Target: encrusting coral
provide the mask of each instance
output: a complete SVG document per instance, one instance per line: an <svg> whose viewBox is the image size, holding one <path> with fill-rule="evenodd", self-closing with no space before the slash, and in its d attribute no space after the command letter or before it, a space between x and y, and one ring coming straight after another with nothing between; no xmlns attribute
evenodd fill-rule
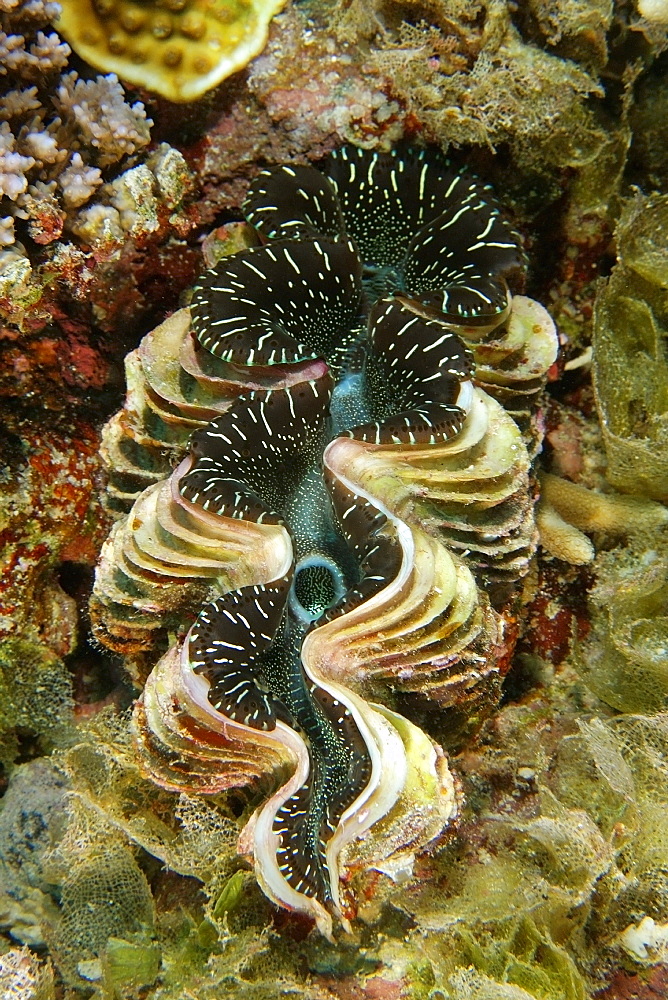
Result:
<svg viewBox="0 0 668 1000"><path fill-rule="evenodd" d="M260 52L266 41L269 22L284 4L286 0L223 0L215 5L196 0L170 0L166 3L140 3L134 0L62 0L56 25L77 53L98 69L119 74L123 79L161 94L173 101L191 101L201 96L233 73L241 69Z"/></svg>
<svg viewBox="0 0 668 1000"><path fill-rule="evenodd" d="M83 635L76 598L66 579L68 566L78 570L94 563L105 529L97 512L98 432L84 421L75 421L66 430L56 425L31 429L24 423L10 425L21 434L13 439L8 426L2 438L6 456L11 454L11 465L0 464L0 606L0 762L8 769L17 753L20 733L49 745L52 739L64 734L73 721L72 673L66 662L75 651Z"/></svg>

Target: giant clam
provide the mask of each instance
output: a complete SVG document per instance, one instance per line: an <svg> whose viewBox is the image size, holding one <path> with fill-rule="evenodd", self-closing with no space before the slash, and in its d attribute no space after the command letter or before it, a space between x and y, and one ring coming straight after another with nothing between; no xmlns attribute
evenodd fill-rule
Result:
<svg viewBox="0 0 668 1000"><path fill-rule="evenodd" d="M522 577L535 547L529 449L536 450L535 401L557 350L554 328L542 307L519 294L525 265L519 238L481 181L424 152L378 154L347 147L331 155L322 168L282 165L262 172L251 186L243 211L263 242L224 258L196 285L192 305L164 322L128 359L128 400L104 432L112 507L132 509L115 527L102 553L91 607L96 633L108 646L126 652L152 649L168 629L184 633L186 615L204 603L193 625L152 669L134 717L146 769L163 787L214 792L251 784L269 795L241 835L240 849L253 857L260 885L277 904L312 915L324 934L355 910L339 886L342 872L418 851L441 832L457 811L454 785L441 748L395 710L416 696L449 713L454 726L494 705L511 644L507 618L493 607L483 586Z"/></svg>

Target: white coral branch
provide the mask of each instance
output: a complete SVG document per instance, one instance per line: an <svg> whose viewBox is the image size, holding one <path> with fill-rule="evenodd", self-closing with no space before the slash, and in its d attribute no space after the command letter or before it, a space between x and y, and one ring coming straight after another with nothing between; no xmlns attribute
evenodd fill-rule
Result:
<svg viewBox="0 0 668 1000"><path fill-rule="evenodd" d="M102 167L116 162L126 155L130 155L148 144L150 140L150 128L153 122L147 118L144 106L140 101L131 106L125 102L123 89L115 75L100 76L90 81L79 80L75 71L64 76L57 92L57 102L62 112L74 118L85 142L99 150L98 162Z"/></svg>
<svg viewBox="0 0 668 1000"><path fill-rule="evenodd" d="M72 157L69 165L60 175L59 182L63 195L63 202L67 208L76 208L88 201L95 191L102 183L101 171L97 168L85 165L80 154L76 152Z"/></svg>
<svg viewBox="0 0 668 1000"><path fill-rule="evenodd" d="M31 156L24 156L15 150L16 139L6 122L0 122L0 195L4 195L13 201L26 190L28 183L26 172L35 165L35 159Z"/></svg>

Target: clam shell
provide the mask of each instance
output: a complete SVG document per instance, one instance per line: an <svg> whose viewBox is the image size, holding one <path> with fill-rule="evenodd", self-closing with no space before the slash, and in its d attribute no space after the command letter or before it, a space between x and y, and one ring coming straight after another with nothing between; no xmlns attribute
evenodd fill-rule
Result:
<svg viewBox="0 0 668 1000"><path fill-rule="evenodd" d="M328 462L333 462L357 484L410 523L417 523L438 536L448 547L462 556L473 571L490 580L516 579L526 573L537 542L529 480L530 460L519 429L508 413L484 392L476 390L468 419L461 433L449 441L428 446L378 445L342 438L330 445Z"/></svg>
<svg viewBox="0 0 668 1000"><path fill-rule="evenodd" d="M279 720L274 731L266 732L235 723L214 711L206 698L206 683L191 670L185 644L173 646L159 661L149 677L134 712L134 725L144 771L161 787L173 791L213 795L240 786L269 796L244 827L239 840L238 851L253 861L258 881L269 898L283 907L312 917L323 935L332 938L332 915L317 899L293 890L281 875L277 860L278 835L272 830L277 811L306 781L311 763L304 739ZM365 791L345 813L327 847L327 861L332 880L334 913L345 925L354 912L354 902L343 898L338 883L344 867L351 870L392 864L392 857L423 849L458 813L454 782L442 750L413 724L382 706L372 706L337 683L321 679L328 691L349 706L371 752L372 774Z"/></svg>
<svg viewBox="0 0 668 1000"><path fill-rule="evenodd" d="M304 378L300 368L267 368L228 364L202 350L193 338L190 309L184 307L173 314L143 338L138 349L126 356L125 369L127 390L123 408L111 417L102 430L101 456L108 473L106 503L109 509L120 514L128 512L143 490L165 478L186 453L191 435L228 410L237 397L250 391L284 387Z"/></svg>
<svg viewBox="0 0 668 1000"><path fill-rule="evenodd" d="M339 687L338 692L354 712L371 752L373 766L371 779L364 793L343 815L335 833L328 843L326 857L331 877L334 913L347 930L355 911L354 900L344 898L339 881L356 870L382 866L391 868L395 857L422 850L456 817L458 806L454 780L442 750L420 730L406 719L380 706L369 704ZM277 904L312 917L321 933L332 941L332 916L318 900L296 892L287 886L276 863L277 836L271 829L277 809L306 781L306 762L301 760L292 779L277 791L254 815L240 836L239 851L254 859L256 875L265 894ZM337 685L327 684L330 690L337 691Z"/></svg>
<svg viewBox="0 0 668 1000"><path fill-rule="evenodd" d="M159 659L135 708L135 728L144 768L165 789L212 794L240 787L268 796L242 832L238 850L252 858L261 887L276 904L309 915L330 939L334 916L346 926L355 908L344 887L348 876L369 865L388 872L410 867L411 857L441 834L457 813L456 787L442 749L394 709L425 704L463 728L462 717L478 719L497 702L514 637L510 624L492 605L481 584L513 584L526 573L536 545L530 463L541 436L535 409L557 347L555 330L542 306L510 291L521 286L524 263L520 240L482 182L416 151L409 155L366 153L349 147L331 156L324 173L288 165L263 171L252 187L245 214L270 242L242 251L198 279L190 310L181 310L146 336L127 361L128 391L124 409L105 427L103 451L109 470L108 504L127 511L104 545L90 609L98 639L120 652L146 651L185 631L194 607L208 601L187 635ZM322 451L331 399L341 434ZM367 295L381 297L374 307L361 297L365 273ZM368 334L359 313L369 306Z"/></svg>
<svg viewBox="0 0 668 1000"><path fill-rule="evenodd" d="M471 349L475 360L475 382L506 409L521 429L532 460L540 449L542 441L542 428L537 416L541 394L545 386L548 371L557 358L559 346L557 332L553 321L546 309L539 303L523 295L515 295L512 300L511 310L507 319L484 338L476 339L474 330L461 330L460 334Z"/></svg>
<svg viewBox="0 0 668 1000"><path fill-rule="evenodd" d="M178 630L187 614L213 596L250 584L267 582L285 574L292 561L292 545L288 532L280 525L258 524L213 515L183 498L178 485L193 463L189 456L179 465L170 478L151 486L141 494L127 517L115 525L102 550L96 572L91 603L91 618L96 637L108 647L125 654L154 647L157 632L166 628Z"/></svg>
<svg viewBox="0 0 668 1000"><path fill-rule="evenodd" d="M167 790L215 794L231 788L242 787L270 793L290 779L309 757L302 739L283 723L279 722L272 734L255 730L229 720L213 710L206 697L207 685L193 674L185 654L185 644L175 644L157 663L149 677L134 712L134 727L142 753L141 758L144 769L156 783Z"/></svg>

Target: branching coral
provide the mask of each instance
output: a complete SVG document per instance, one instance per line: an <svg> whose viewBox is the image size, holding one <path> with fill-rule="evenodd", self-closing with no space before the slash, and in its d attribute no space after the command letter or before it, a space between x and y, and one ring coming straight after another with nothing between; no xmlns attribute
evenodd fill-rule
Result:
<svg viewBox="0 0 668 1000"><path fill-rule="evenodd" d="M126 286L135 280L121 259L106 277L100 265L130 241L150 237L157 243L191 228L181 216L183 202L192 192L192 175L180 153L164 143L145 158L152 122L141 102L127 103L124 90L114 74L81 80L75 71L64 72L71 49L53 32L47 36L42 29L55 14L57 5L22 1L0 9L0 50L4 49L4 73L0 75L0 314L14 327L35 329L50 322L61 313L53 299L92 297L97 291L107 311L110 303L106 291L109 280L123 281ZM142 170L141 184L133 171Z"/></svg>
<svg viewBox="0 0 668 1000"><path fill-rule="evenodd" d="M147 116L143 105L139 101L131 106L125 102L124 91L113 74L86 81L78 79L76 73L72 72L62 77L54 101L56 108L64 120L76 126L82 147L94 154L98 166L105 167L143 148L149 142L151 121Z"/></svg>
<svg viewBox="0 0 668 1000"><path fill-rule="evenodd" d="M668 526L668 510L662 505L648 500L616 494L597 492L550 474L544 474L541 478L541 497L536 513L542 544L553 556L577 566L594 560L595 548L583 532L602 532L614 536L626 536L638 533L652 533Z"/></svg>
<svg viewBox="0 0 668 1000"><path fill-rule="evenodd" d="M139 101L132 106L125 102L123 89L113 75L86 81L79 80L75 71L58 77L67 64L70 49L54 32L47 36L38 28L55 13L56 4L23 3L6 6L0 14L1 27L22 32L8 35L6 30L0 34L0 46L4 47L4 92L0 98L0 193L5 200L2 208L12 216L28 223L30 234L38 243L48 243L60 237L66 218L66 210L80 206L91 197L101 182L100 168L115 164L147 145L151 123ZM64 201L61 208L56 191Z"/></svg>

